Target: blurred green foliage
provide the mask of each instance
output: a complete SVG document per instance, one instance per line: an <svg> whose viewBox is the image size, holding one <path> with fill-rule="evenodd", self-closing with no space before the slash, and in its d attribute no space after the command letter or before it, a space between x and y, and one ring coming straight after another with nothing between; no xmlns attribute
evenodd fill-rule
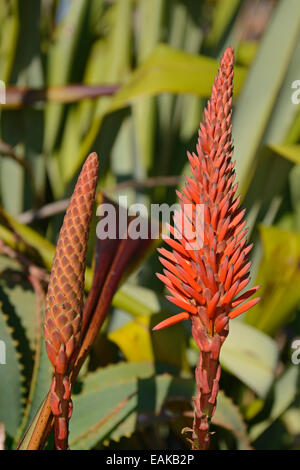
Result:
<svg viewBox="0 0 300 470"><path fill-rule="evenodd" d="M0 365L0 422L5 422L6 448L14 448L22 432L31 420L49 388L50 368L44 349L41 331L42 308L24 267L24 257L34 265L49 270L62 217L61 212L43 219L33 215L29 227L17 221L24 211L31 211L69 196L79 169L89 151L97 151L101 161L99 188L104 191L116 187L113 195L126 194L131 202L158 203L176 201L175 190L164 185L143 186L144 179L184 174L186 167L186 150L194 150L200 118L224 47L232 43L236 51L235 90L233 130L237 176L248 216L249 238L254 242L252 276L261 286L262 301L240 320L234 320L222 356L223 375L214 426L219 426L211 444L217 449L300 449L299 405L299 366L291 364L292 342L300 333L300 107L292 103L292 82L300 78L300 0L257 1L228 0L6 0L0 3L0 78L6 85L27 88L26 103L16 110L10 100L1 108L0 131L0 238L6 245L0 245L0 339L6 342L6 365ZM188 327L179 324L166 332L152 333L151 327L174 309L163 298L162 286L154 277L155 270L160 270L155 252L116 293L109 316L75 388L74 415L71 424L70 446L77 449L102 448L139 449L183 448L186 444L179 431L190 424L190 401L194 391L193 372L197 355ZM114 95L82 99L73 92L73 103L63 102L71 84L94 86L114 85ZM46 100L34 101L27 89L47 88ZM125 191L116 185L130 180L139 181L138 189L129 184ZM87 268L86 289L91 285L91 268ZM13 260L5 246L22 256ZM253 37L248 33L253 25L259 25ZM89 264L93 262L93 248L91 244Z"/></svg>

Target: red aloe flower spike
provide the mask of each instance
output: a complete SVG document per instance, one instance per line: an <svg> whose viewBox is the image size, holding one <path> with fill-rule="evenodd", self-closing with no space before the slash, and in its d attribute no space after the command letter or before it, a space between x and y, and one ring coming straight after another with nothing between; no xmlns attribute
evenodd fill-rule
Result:
<svg viewBox="0 0 300 470"><path fill-rule="evenodd" d="M154 330L165 328L189 317L192 323L192 332L194 339L200 350L199 361L195 372L197 387L197 394L193 401L195 411L192 440L194 449L208 449L210 440L209 425L215 409L221 371L219 361L220 349L227 336L229 319L238 316L256 304L260 299L246 300L258 290L257 286L240 295L250 280L249 271L251 264L248 257L252 246L247 244L244 216L246 212L239 207L240 196L236 196L237 186L235 179L234 163L232 159L233 148L231 130L234 50L231 46L224 52L218 73L213 84L211 98L204 112L204 123L200 125L197 147L197 154L188 153L192 177L186 178L186 185L179 194L180 211L174 217L174 228L170 227L170 232L174 238L163 237L173 251L161 250L161 261L165 268L164 275L159 277L173 296L168 299L186 311L159 323ZM198 233L196 206L203 203L204 211L202 233ZM192 215L186 225L185 204L192 205ZM183 232L179 225L180 219L188 228ZM198 245L194 243L194 250L190 244L196 240ZM194 238L189 236L194 232Z"/></svg>
<svg viewBox="0 0 300 470"><path fill-rule="evenodd" d="M56 450L66 449L68 445L68 424L72 411L71 388L68 376L80 344L81 320L83 301L84 279L88 236L97 180L98 168L98 158L96 153L91 153L87 159L80 174L66 213L59 235L51 272L46 299L44 325L44 332L47 353L53 367L54 375L51 387L51 409L55 419L54 426Z"/></svg>

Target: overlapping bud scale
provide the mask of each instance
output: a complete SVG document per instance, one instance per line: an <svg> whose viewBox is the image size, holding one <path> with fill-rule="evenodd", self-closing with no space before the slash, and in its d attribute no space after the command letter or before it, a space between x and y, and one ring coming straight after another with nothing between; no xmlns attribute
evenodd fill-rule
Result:
<svg viewBox="0 0 300 470"><path fill-rule="evenodd" d="M52 267L46 299L44 325L44 332L47 353L54 369L54 376L51 388L51 408L55 418L55 441L57 449L66 448L68 432L68 420L72 412L71 391L68 375L74 360L80 344L81 326L81 320L83 304L84 280L88 237L98 173L98 156L93 152L87 159L83 166L69 204L59 236Z"/></svg>

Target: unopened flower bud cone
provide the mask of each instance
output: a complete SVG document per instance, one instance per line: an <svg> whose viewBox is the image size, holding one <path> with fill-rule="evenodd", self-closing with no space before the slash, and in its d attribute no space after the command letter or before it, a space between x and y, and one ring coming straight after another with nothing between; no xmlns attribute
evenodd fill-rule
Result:
<svg viewBox="0 0 300 470"><path fill-rule="evenodd" d="M197 449L208 449L210 442L209 424L215 411L221 371L219 360L221 347L227 336L229 328L229 319L238 316L256 304L259 299L247 300L257 291L258 286L242 293L250 281L249 272L251 264L248 259L251 246L247 244L244 211L239 206L241 198L236 196L237 186L235 182L234 162L232 160L233 147L231 129L234 50L229 46L222 57L218 74L215 79L210 100L204 112L204 123L200 125L197 153L188 154L192 176L186 179L186 185L179 194L181 211L173 217L175 228L169 227L174 238L164 237L173 251L160 249L161 261L165 268L164 275L158 275L172 295L168 299L185 311L162 322L153 329L157 330L186 319L191 319L193 337L200 350L199 360L195 373L198 394L194 398L194 421L192 433L192 448ZM204 209L202 233L197 233L196 206L202 204ZM192 247L190 238L183 231L180 237L176 237L179 219L183 221L182 226L189 226L188 233L195 233ZM185 216L184 205L193 205L192 221Z"/></svg>
<svg viewBox="0 0 300 470"><path fill-rule="evenodd" d="M66 449L68 440L68 422L72 412L71 389L68 374L73 363L80 344L82 310L83 306L84 278L86 263L86 257L89 228L91 219L98 173L98 158L96 153L91 153L83 166L69 204L59 236L52 267L46 300L44 326L44 332L48 357L52 364L54 373L51 389L51 409L55 419L54 429L56 449Z"/></svg>

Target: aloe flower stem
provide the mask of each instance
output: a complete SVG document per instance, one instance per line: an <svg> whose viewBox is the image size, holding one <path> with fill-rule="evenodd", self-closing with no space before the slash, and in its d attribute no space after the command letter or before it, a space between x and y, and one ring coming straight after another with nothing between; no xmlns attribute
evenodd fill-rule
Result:
<svg viewBox="0 0 300 470"><path fill-rule="evenodd" d="M71 386L68 377L80 345L81 337L81 328L83 301L84 281L88 237L97 180L98 168L98 158L96 154L91 153L84 164L69 204L59 236L56 249L47 292L45 309L44 332L47 353L53 367L54 373L50 397L51 410L54 416L54 426L55 446L57 450L68 449L68 423L72 413Z"/></svg>
<svg viewBox="0 0 300 470"><path fill-rule="evenodd" d="M229 332L229 319L238 316L256 304L260 299L247 300L258 290L258 286L243 292L250 280L249 271L251 265L248 254L253 246L247 245L244 212L239 206L240 198L236 193L238 185L234 182L235 178L234 163L232 159L233 148L231 128L234 50L229 46L222 57L219 70L213 85L211 97L204 112L204 122L200 126L196 153L188 154L192 176L186 178L186 185L178 195L180 200L180 210L174 216L174 227L169 227L172 237L164 237L168 245L172 248L171 252L163 248L159 249L161 262L165 268L164 275L157 274L171 294L168 299L184 311L162 322L153 329L158 330L183 320L190 319L192 323L192 335L200 351L199 358L195 373L197 392L193 400L194 406L194 420L192 432L192 449L209 449L210 439L210 422L216 407L221 371L219 360L220 350ZM203 223L199 230L199 221L198 204L203 207ZM186 215L185 206L192 206L191 216Z"/></svg>
<svg viewBox="0 0 300 470"><path fill-rule="evenodd" d="M195 376L197 388L197 395L193 398L194 406L194 417L192 441L192 449L207 450L210 444L210 438L209 429L211 419L215 411L221 373L221 367L219 362L219 358L221 347L227 336L228 332L228 328L224 328L220 333L211 337L203 327L198 316L192 318L192 334L200 350L198 362L195 372Z"/></svg>

